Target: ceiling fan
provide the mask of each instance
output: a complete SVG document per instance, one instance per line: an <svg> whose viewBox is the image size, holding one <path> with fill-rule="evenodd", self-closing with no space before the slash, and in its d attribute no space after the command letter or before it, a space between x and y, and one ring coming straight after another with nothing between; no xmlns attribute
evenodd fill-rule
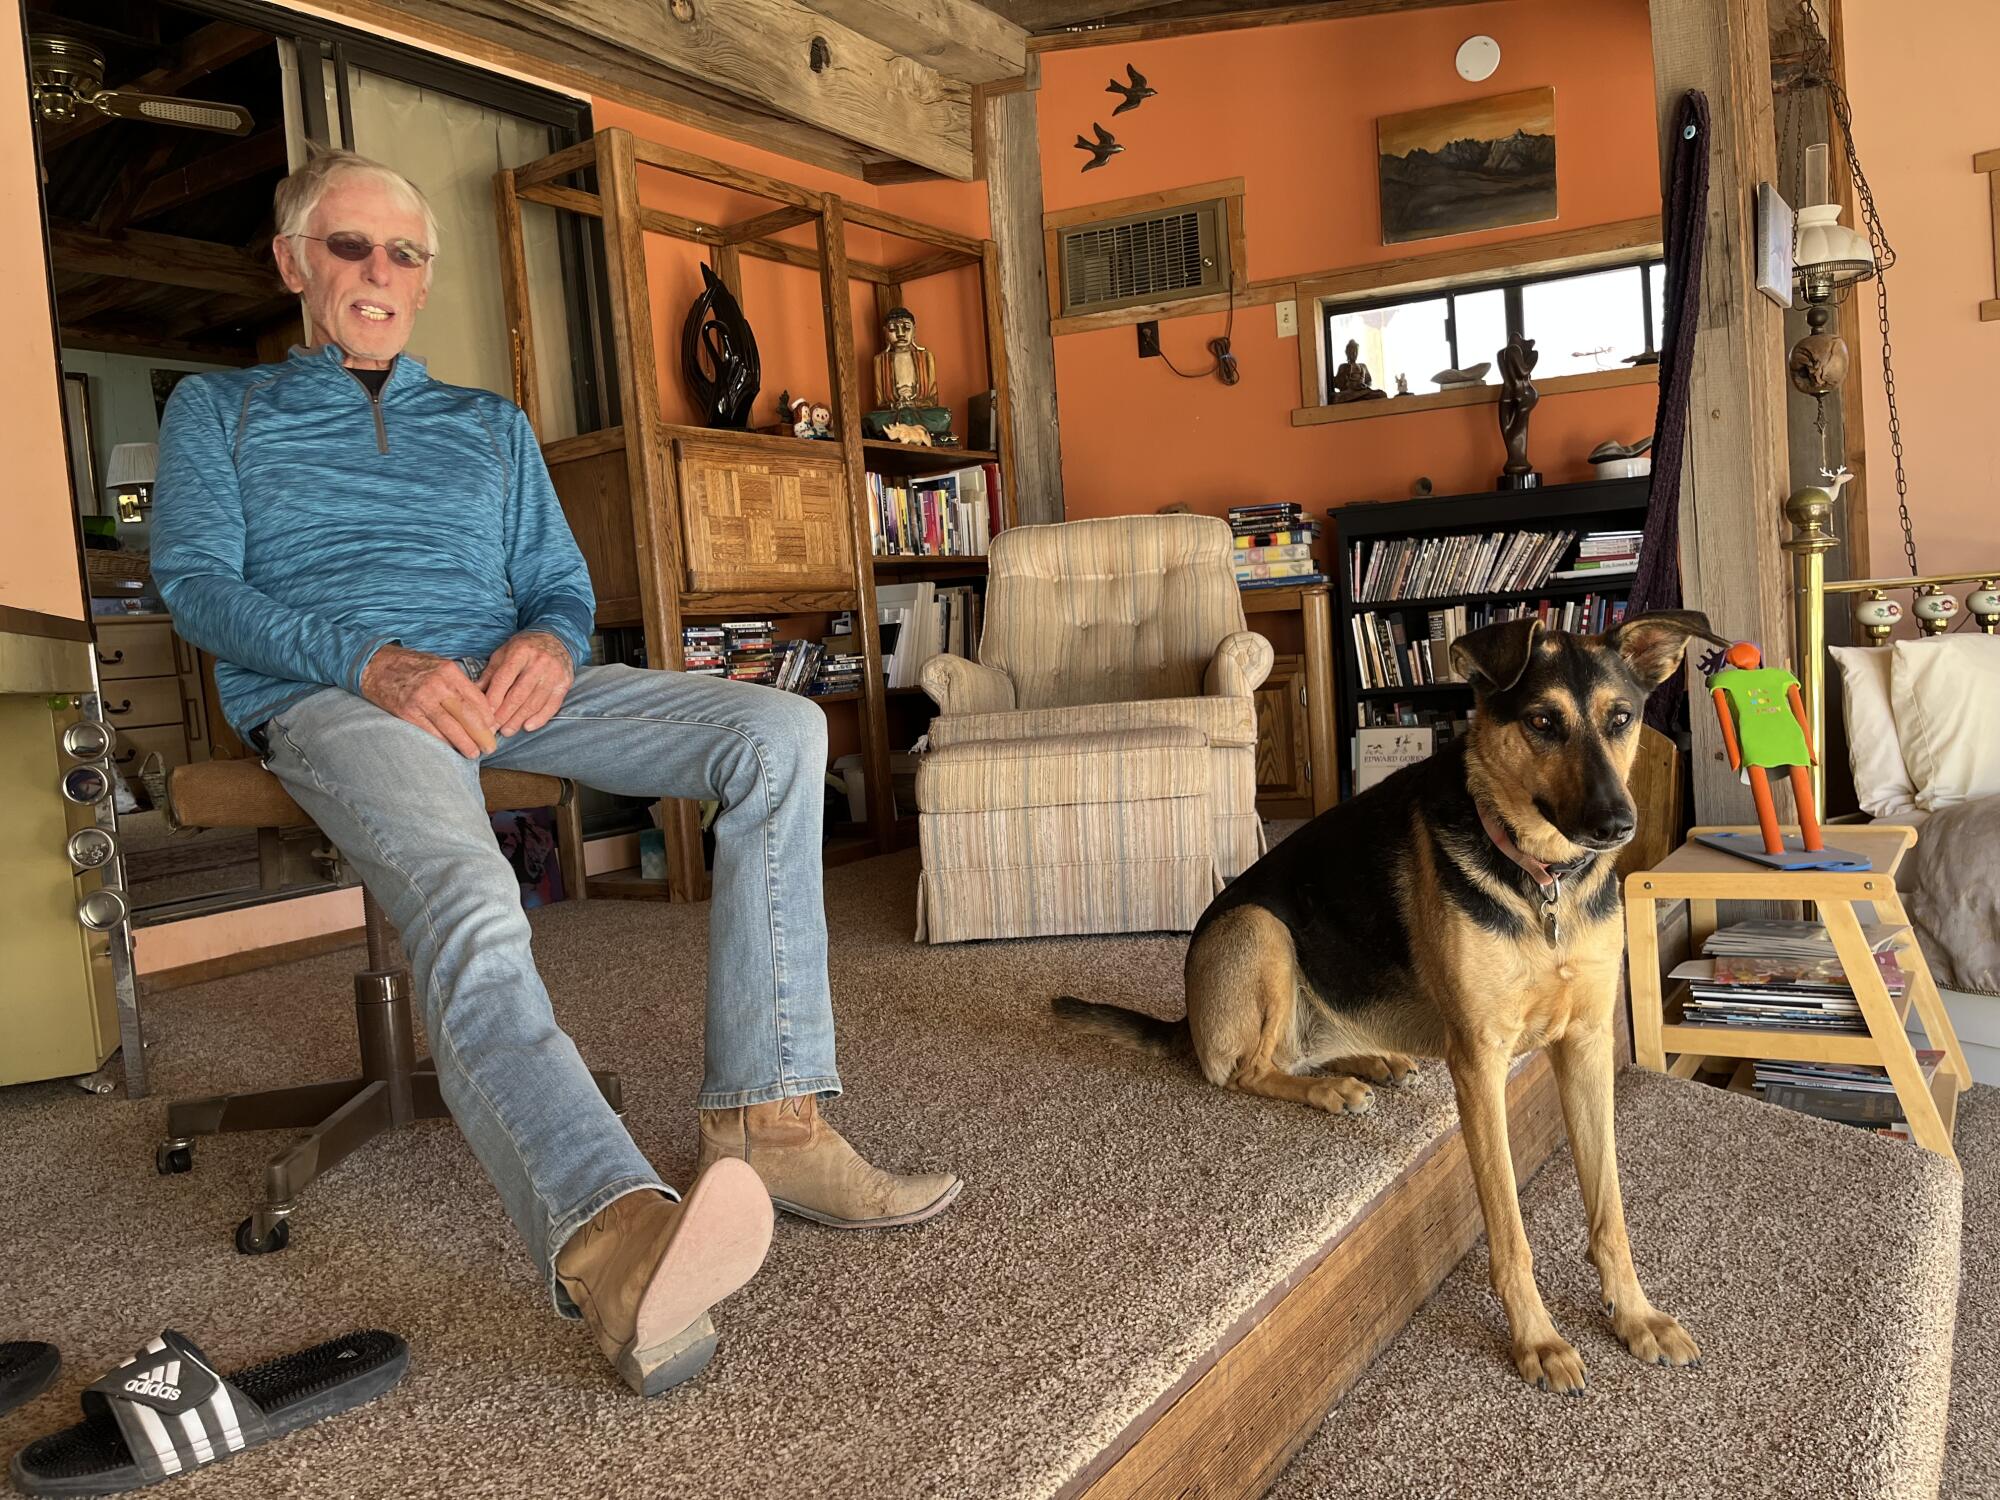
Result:
<svg viewBox="0 0 2000 1500"><path fill-rule="evenodd" d="M235 105L104 88L105 58L97 48L73 38L57 34L36 34L30 37L31 91L39 120L52 124L69 124L92 108L105 116L210 130L240 136L252 129L253 117L248 110Z"/></svg>

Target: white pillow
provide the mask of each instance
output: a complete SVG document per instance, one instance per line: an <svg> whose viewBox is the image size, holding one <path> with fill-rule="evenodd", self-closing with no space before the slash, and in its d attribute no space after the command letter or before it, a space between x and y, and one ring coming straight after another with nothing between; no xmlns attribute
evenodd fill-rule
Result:
<svg viewBox="0 0 2000 1500"><path fill-rule="evenodd" d="M1918 806L1926 811L2000 793L2000 636L1961 634L1925 641L1898 641L1892 649L1891 699Z"/></svg>
<svg viewBox="0 0 2000 1500"><path fill-rule="evenodd" d="M1830 646L1828 650L1842 672L1841 698L1851 769L1859 806L1877 819L1903 817L1916 809L1916 793L1901 743L1891 699L1891 669L1895 650L1878 646Z"/></svg>

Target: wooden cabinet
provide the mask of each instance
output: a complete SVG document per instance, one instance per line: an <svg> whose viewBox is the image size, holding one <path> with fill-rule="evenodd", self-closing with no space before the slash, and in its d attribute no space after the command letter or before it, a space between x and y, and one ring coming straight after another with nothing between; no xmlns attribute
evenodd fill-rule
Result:
<svg viewBox="0 0 2000 1500"><path fill-rule="evenodd" d="M1257 805L1263 816L1281 818L1311 817L1312 769L1309 749L1305 661L1302 655L1275 656L1270 675L1255 694Z"/></svg>
<svg viewBox="0 0 2000 1500"><path fill-rule="evenodd" d="M105 718L119 733L113 760L128 774L134 774L147 755L157 750L167 769L211 757L202 671L198 652L174 633L171 620L163 616L98 620L96 648Z"/></svg>
<svg viewBox="0 0 2000 1500"><path fill-rule="evenodd" d="M848 508L845 457L836 445L791 439L797 446L822 449L823 453L783 451L778 438L767 451L741 443L675 440L686 590L853 588L855 580L854 533Z"/></svg>

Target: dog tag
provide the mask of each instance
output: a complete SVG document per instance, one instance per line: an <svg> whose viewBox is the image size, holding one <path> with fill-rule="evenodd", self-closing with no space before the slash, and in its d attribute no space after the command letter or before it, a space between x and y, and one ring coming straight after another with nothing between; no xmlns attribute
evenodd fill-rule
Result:
<svg viewBox="0 0 2000 1500"><path fill-rule="evenodd" d="M1553 945L1559 945L1561 934L1558 913L1558 906L1561 895L1561 876L1555 876L1549 886L1544 890L1542 898L1542 923L1547 940Z"/></svg>

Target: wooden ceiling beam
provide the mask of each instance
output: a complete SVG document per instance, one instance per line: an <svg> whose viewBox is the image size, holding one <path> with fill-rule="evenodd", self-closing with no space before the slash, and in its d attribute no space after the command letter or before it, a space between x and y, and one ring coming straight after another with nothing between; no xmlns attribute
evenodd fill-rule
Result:
<svg viewBox="0 0 2000 1500"><path fill-rule="evenodd" d="M969 0L811 0L812 9L895 51L931 67L944 76L975 84L998 82L1020 77L1027 66L1027 30L988 6Z"/></svg>
<svg viewBox="0 0 2000 1500"><path fill-rule="evenodd" d="M134 204L127 221L138 221L193 202L288 164L287 150L283 127L274 127L203 156L181 168L154 179Z"/></svg>
<svg viewBox="0 0 2000 1500"><path fill-rule="evenodd" d="M1237 0L1175 0L1164 5L1155 0L994 0L1005 8L1035 6L1051 17L1047 23L1031 26L1030 50L1036 52L1082 47L1119 45L1174 36L1352 18L1480 3L1485 0L1298 0L1259 5Z"/></svg>
<svg viewBox="0 0 2000 1500"><path fill-rule="evenodd" d="M171 358L229 366L248 367L258 362L254 353L244 348L219 345L164 341L157 335L140 331L87 329L64 326L59 331L60 346L66 351L132 355L153 358Z"/></svg>
<svg viewBox="0 0 2000 1500"><path fill-rule="evenodd" d="M268 34L226 22L215 22L188 36L178 47L173 61L130 80L106 80L110 88L175 97L197 80L274 42ZM60 126L43 126L42 143L45 152L52 152L110 123L110 117L88 109L76 120Z"/></svg>
<svg viewBox="0 0 2000 1500"><path fill-rule="evenodd" d="M193 239L135 231L107 237L79 224L56 222L50 225L51 258L67 271L121 277L128 280L207 291L233 293L255 299L271 297L280 284L271 263L229 246Z"/></svg>
<svg viewBox="0 0 2000 1500"><path fill-rule="evenodd" d="M970 87L820 14L798 0L694 0L685 23L655 0L371 0L335 0L329 8L342 15L369 12L400 31L412 20L438 33L475 37L528 61L531 72L546 72L551 63L582 71L593 93L603 89L595 64L649 80L686 98L702 95L761 110L966 181L972 174ZM856 152L850 170L859 176L861 152Z"/></svg>

